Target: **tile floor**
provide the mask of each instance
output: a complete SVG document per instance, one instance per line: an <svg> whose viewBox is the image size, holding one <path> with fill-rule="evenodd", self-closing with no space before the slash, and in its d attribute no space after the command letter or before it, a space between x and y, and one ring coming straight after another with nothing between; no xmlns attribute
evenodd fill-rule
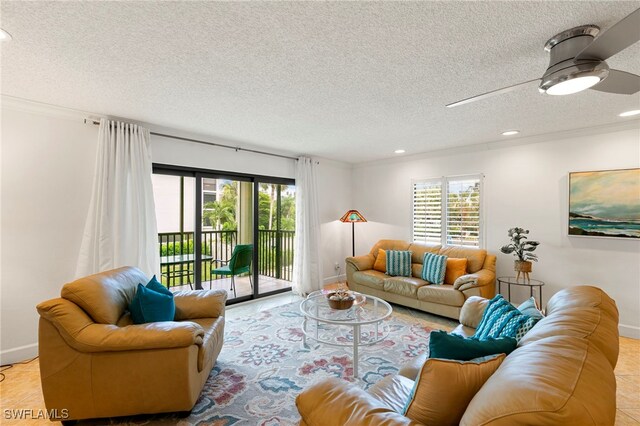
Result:
<svg viewBox="0 0 640 426"><path fill-rule="evenodd" d="M25 364L17 364L8 369L1 369L6 378L0 383L0 425L28 425L53 424L47 420L10 420L6 418L6 410L17 409L31 409L35 411L45 408L40 388L38 359ZM620 338L620 355L615 371L617 382L617 403L618 407L615 426L640 425L640 340ZM234 305L228 308L225 315L229 318L236 318L253 314L257 311L267 310L273 307L302 300L300 297L289 292L257 300ZM400 312L443 325L443 328L453 327L457 322L393 304L395 312Z"/></svg>

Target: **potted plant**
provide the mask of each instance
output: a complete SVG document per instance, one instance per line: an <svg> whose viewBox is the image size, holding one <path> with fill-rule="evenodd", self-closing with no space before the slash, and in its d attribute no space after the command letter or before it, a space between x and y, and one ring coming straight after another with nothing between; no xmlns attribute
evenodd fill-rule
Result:
<svg viewBox="0 0 640 426"><path fill-rule="evenodd" d="M514 263L514 268L517 273L516 279L520 279L521 272L528 281L532 266L532 261L537 261L537 255L533 253L540 243L538 241L528 240L527 235L530 231L518 227L508 229L508 235L511 239L511 243L500 248L501 252L507 254L513 254L517 258Z"/></svg>

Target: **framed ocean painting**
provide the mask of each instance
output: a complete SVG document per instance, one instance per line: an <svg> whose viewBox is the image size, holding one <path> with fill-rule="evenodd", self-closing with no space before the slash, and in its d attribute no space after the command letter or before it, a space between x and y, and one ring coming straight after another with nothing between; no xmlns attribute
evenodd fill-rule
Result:
<svg viewBox="0 0 640 426"><path fill-rule="evenodd" d="M640 239L640 168L630 169L581 172L569 173L569 219L568 232L570 236L587 236Z"/></svg>

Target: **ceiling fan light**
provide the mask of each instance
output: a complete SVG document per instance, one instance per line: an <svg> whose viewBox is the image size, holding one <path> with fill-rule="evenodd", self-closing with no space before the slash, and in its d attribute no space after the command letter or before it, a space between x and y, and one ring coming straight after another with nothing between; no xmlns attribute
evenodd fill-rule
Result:
<svg viewBox="0 0 640 426"><path fill-rule="evenodd" d="M640 115L640 110L630 110L632 111L627 111L619 114L620 117L629 117L637 115Z"/></svg>
<svg viewBox="0 0 640 426"><path fill-rule="evenodd" d="M556 84L550 87L545 92L550 95L567 95L576 93L587 89L597 84L601 81L601 78L597 76L584 76L563 81Z"/></svg>
<svg viewBox="0 0 640 426"><path fill-rule="evenodd" d="M12 36L7 32L4 30L0 28L0 41L7 41L12 40Z"/></svg>

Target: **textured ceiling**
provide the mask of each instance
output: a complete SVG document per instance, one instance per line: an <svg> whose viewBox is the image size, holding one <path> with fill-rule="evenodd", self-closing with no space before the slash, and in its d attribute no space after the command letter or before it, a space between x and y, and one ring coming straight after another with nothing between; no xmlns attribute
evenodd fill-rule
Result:
<svg viewBox="0 0 640 426"><path fill-rule="evenodd" d="M3 94L140 121L294 153L305 153L353 163L393 156L393 150L404 147L408 154L496 140L503 130L515 128L527 136L617 122L621 111L640 108L640 97L608 94L590 91L560 98L539 94L535 85L501 96L451 109L444 104L469 96L541 76L549 61L543 46L547 39L566 28L591 23L606 28L639 7L640 2L305 2L1 2L0 26L13 35L14 41L1 43L1 90ZM640 74L640 42L608 61L611 67Z"/></svg>

